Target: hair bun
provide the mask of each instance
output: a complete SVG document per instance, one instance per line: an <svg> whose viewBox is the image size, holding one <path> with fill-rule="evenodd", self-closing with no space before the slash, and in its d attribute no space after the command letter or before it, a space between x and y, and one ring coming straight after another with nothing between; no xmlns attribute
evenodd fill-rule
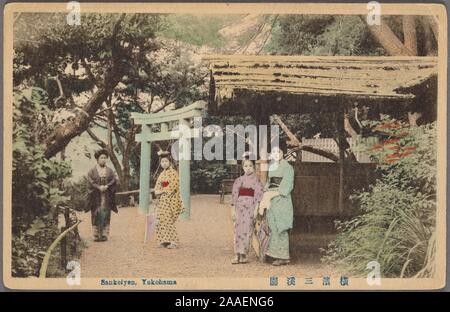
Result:
<svg viewBox="0 0 450 312"><path fill-rule="evenodd" d="M244 152L242 156L242 160L255 160L257 159L256 154L252 153L248 151L246 152Z"/></svg>
<svg viewBox="0 0 450 312"><path fill-rule="evenodd" d="M157 153L158 156L161 157L166 156L170 156L170 152L161 150L160 149Z"/></svg>

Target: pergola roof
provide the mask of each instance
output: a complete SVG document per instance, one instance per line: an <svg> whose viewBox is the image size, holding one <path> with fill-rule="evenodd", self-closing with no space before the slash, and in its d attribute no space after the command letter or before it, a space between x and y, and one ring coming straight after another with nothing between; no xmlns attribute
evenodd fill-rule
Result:
<svg viewBox="0 0 450 312"><path fill-rule="evenodd" d="M209 62L211 71L210 100L216 109L231 112L237 108L236 104L248 105L262 102L268 96L272 102L270 106L272 111L279 112L283 110L283 105L276 106L276 102L293 104L299 106L312 102L324 104L336 103L338 98L368 101L398 102L412 100L415 96L414 89L437 76L437 57L333 57L303 56L251 56L218 55L203 57L205 61Z"/></svg>

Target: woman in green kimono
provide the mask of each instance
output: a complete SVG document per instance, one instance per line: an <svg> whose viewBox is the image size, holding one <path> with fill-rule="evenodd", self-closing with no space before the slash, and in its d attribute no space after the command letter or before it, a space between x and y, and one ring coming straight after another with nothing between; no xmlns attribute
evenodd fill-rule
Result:
<svg viewBox="0 0 450 312"><path fill-rule="evenodd" d="M94 241L101 242L108 240L111 215L111 211L118 213L115 201L115 197L117 182L117 180L113 170L105 165L108 158L108 152L105 150L98 150L94 155L97 161L97 165L89 171L87 176L89 189L88 187L86 212L91 210L91 222L93 227L94 237Z"/></svg>
<svg viewBox="0 0 450 312"><path fill-rule="evenodd" d="M290 263L289 244L289 231L293 225L293 206L291 196L294 184L294 168L283 158L286 147L281 145L272 149L271 156L271 163L269 167L268 178L263 199L260 206L261 209L267 209L266 216L267 222L271 231L269 243L266 251L266 255L275 260L271 263L276 266Z"/></svg>

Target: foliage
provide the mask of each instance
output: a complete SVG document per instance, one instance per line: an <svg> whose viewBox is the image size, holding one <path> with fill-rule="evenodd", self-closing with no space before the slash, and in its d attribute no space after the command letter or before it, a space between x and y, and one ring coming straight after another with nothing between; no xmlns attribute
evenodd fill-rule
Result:
<svg viewBox="0 0 450 312"><path fill-rule="evenodd" d="M38 276L41 264L47 249L54 240L59 234L61 230L57 226L58 221L48 215L36 217L30 225L26 225L22 223L16 223L16 230L12 236L12 276L17 277ZM85 247L80 238L76 230L67 234L65 239L67 243L67 259L78 259L81 254L81 250ZM56 248L52 254L47 272L47 277L61 277L66 275L65 269L60 267L61 259L60 248ZM72 214L72 222L75 223L76 216Z"/></svg>
<svg viewBox="0 0 450 312"><path fill-rule="evenodd" d="M25 222L33 220L37 216L56 212L57 207L68 199L58 187L58 181L71 175L70 165L63 161L44 158L44 147L41 142L53 126L49 121L51 117L51 112L46 106L48 99L44 91L36 87L14 92L13 129L13 175L12 192L13 218L21 218Z"/></svg>
<svg viewBox="0 0 450 312"><path fill-rule="evenodd" d="M320 134L321 137L328 138L335 136L336 132L336 127L333 122L329 121L336 117L332 113L327 113L313 112L315 113L303 114L277 114L295 136L300 140L303 138L311 138L315 135ZM282 132L280 137L284 138L284 132Z"/></svg>
<svg viewBox="0 0 450 312"><path fill-rule="evenodd" d="M65 207L69 198L64 193L61 187L61 181L71 175L71 169L69 164L56 158L48 159L44 157L44 147L42 142L55 125L50 122L53 113L48 107L48 97L44 90L37 88L28 88L14 91L13 112L13 134L12 209L12 275L22 277L37 275L45 251L59 233L58 224L58 213ZM58 261L55 256L51 263L56 269ZM69 241L73 244L76 243L73 236Z"/></svg>
<svg viewBox="0 0 450 312"><path fill-rule="evenodd" d="M231 168L224 163L220 162L212 163L209 161L194 161L191 171L191 180L192 178L191 187L191 191L194 193L215 194L219 193L221 181L226 178L229 178L230 169Z"/></svg>
<svg viewBox="0 0 450 312"><path fill-rule="evenodd" d="M358 16L351 16L339 15L335 16L327 15L281 15L273 30L273 38L266 48L266 52L287 55L293 55L297 54L302 55L384 55L385 51L372 37L369 32L367 26ZM402 25L400 16L383 17L383 21L387 24L399 38L402 38Z"/></svg>
<svg viewBox="0 0 450 312"><path fill-rule="evenodd" d="M206 80L208 76L208 69L201 63L201 59L196 53L196 49L189 44L159 39L158 42L160 49L152 52L147 56L153 61L144 63L140 69L139 81L135 80L134 88L139 88L141 92L150 96L149 104L152 105L155 98L159 98L161 102L158 104L163 106L174 103L176 108L190 104L198 100L205 99L208 91ZM153 105L152 110L157 109L157 105ZM146 111L151 111L147 106Z"/></svg>
<svg viewBox="0 0 450 312"><path fill-rule="evenodd" d="M337 223L339 232L335 241L330 244L324 260L340 266L351 273L365 275L368 262L375 260L380 263L382 276L387 277L405 277L420 276L431 277L434 271L436 204L436 124L432 123L418 127L409 127L404 123L385 117L380 121L368 122L364 124L381 137L381 142L373 146L360 146L359 149L364 150L378 161L378 168L381 176L368 192L358 194L363 214L351 220Z"/></svg>
<svg viewBox="0 0 450 312"><path fill-rule="evenodd" d="M359 16L339 15L334 16L328 15L280 15L272 31L273 36L271 42L265 47L266 52L273 54L292 55L359 55L363 56L370 55L386 55L384 48L372 37L366 24ZM416 26L418 49L418 55L427 55L426 42L435 45L431 48L436 49L436 43L430 38L426 37L431 35L425 33L423 25L422 17L416 17L417 27ZM382 22L391 29L394 35L403 42L404 38L403 31L402 16L382 16Z"/></svg>
<svg viewBox="0 0 450 312"><path fill-rule="evenodd" d="M15 50L14 75L16 85L32 85L45 89L49 96L48 107L55 112L53 121L72 121L96 94L103 84L111 89L104 102L109 102L113 110L107 111L104 103L96 112L92 112L92 121L89 127L107 128L109 123L115 137L104 139L100 136L94 139L103 148L110 146L110 157L120 178L123 189L130 188L132 171L137 172L138 151L134 136L138 129L130 123L130 113L158 111L169 105L180 107L206 97L207 89L205 81L208 69L200 67L200 58L194 59L194 49L188 44L155 38L156 34L171 33L168 29L176 24L169 16L156 14L100 14L82 13L81 18L81 25L73 26L66 23L66 14L35 14L27 13L19 16L16 21L14 46ZM57 81L61 83L63 93L61 96ZM182 25L184 16L179 16ZM199 18L198 23L204 23L203 19ZM214 23L213 18L207 23ZM114 75L108 75L112 70ZM119 26L118 22L123 19Z"/></svg>
<svg viewBox="0 0 450 312"><path fill-rule="evenodd" d="M75 211L84 212L86 204L88 189L88 184L87 177L83 176L79 181L75 182L67 182L64 186L66 193L70 195L70 201L68 202L68 206Z"/></svg>
<svg viewBox="0 0 450 312"><path fill-rule="evenodd" d="M224 46L228 40L218 33L225 26L241 18L241 15L202 15L180 14L171 14L164 17L161 29L158 34L163 37L185 42L193 45L200 46L207 45L214 48L219 48Z"/></svg>
<svg viewBox="0 0 450 312"><path fill-rule="evenodd" d="M21 277L34 276L38 276L40 265L45 254L46 249L58 234L57 227L54 220L46 216L35 218L33 222L28 226L21 223L16 224L16 230L12 237L12 272L13 276Z"/></svg>
<svg viewBox="0 0 450 312"><path fill-rule="evenodd" d="M48 15L33 13L23 13L19 19L19 25L15 29L15 35L17 39L14 43L16 53L24 57L13 60L16 64L28 67L25 77L16 74L14 78L33 78L35 83L45 83L50 75L60 75L64 83L65 79L76 78L76 80L67 81L67 87L75 85L89 78L86 73L83 61L92 67L91 70L94 75L102 76L111 65L113 53L122 53L123 64L128 70L132 70L134 65L138 65L139 57L134 63L130 61L130 54L121 46L116 46L111 36L117 30L116 41L129 46L137 45L144 51L158 48L151 42L158 25L159 16L152 14L132 14L126 15L120 29L115 29L116 23L120 17L118 14L81 14L81 25L69 25L66 21L66 14L56 14ZM89 87L82 91L92 89L94 81L90 81Z"/></svg>

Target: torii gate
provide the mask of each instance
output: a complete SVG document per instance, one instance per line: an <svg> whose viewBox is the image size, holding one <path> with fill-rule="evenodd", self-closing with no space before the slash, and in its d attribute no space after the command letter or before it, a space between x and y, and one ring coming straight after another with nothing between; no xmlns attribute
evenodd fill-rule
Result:
<svg viewBox="0 0 450 312"><path fill-rule="evenodd" d="M180 190L183 203L185 210L181 217L184 219L190 219L190 155L191 147L190 138L201 136L200 129L191 128L190 118L199 117L204 116L204 109L207 103L203 101L197 101L190 105L176 110L151 114L152 113L131 113L131 117L135 124L142 126L141 132L136 135L136 141L141 143L140 170L139 212L145 214L149 214L150 196L151 146L151 141L159 141L179 139L180 135L179 127L184 126L190 128L189 133L183 133L182 138L189 138L183 144L183 149L180 148L179 167ZM152 126L160 124L160 132L152 132Z"/></svg>

